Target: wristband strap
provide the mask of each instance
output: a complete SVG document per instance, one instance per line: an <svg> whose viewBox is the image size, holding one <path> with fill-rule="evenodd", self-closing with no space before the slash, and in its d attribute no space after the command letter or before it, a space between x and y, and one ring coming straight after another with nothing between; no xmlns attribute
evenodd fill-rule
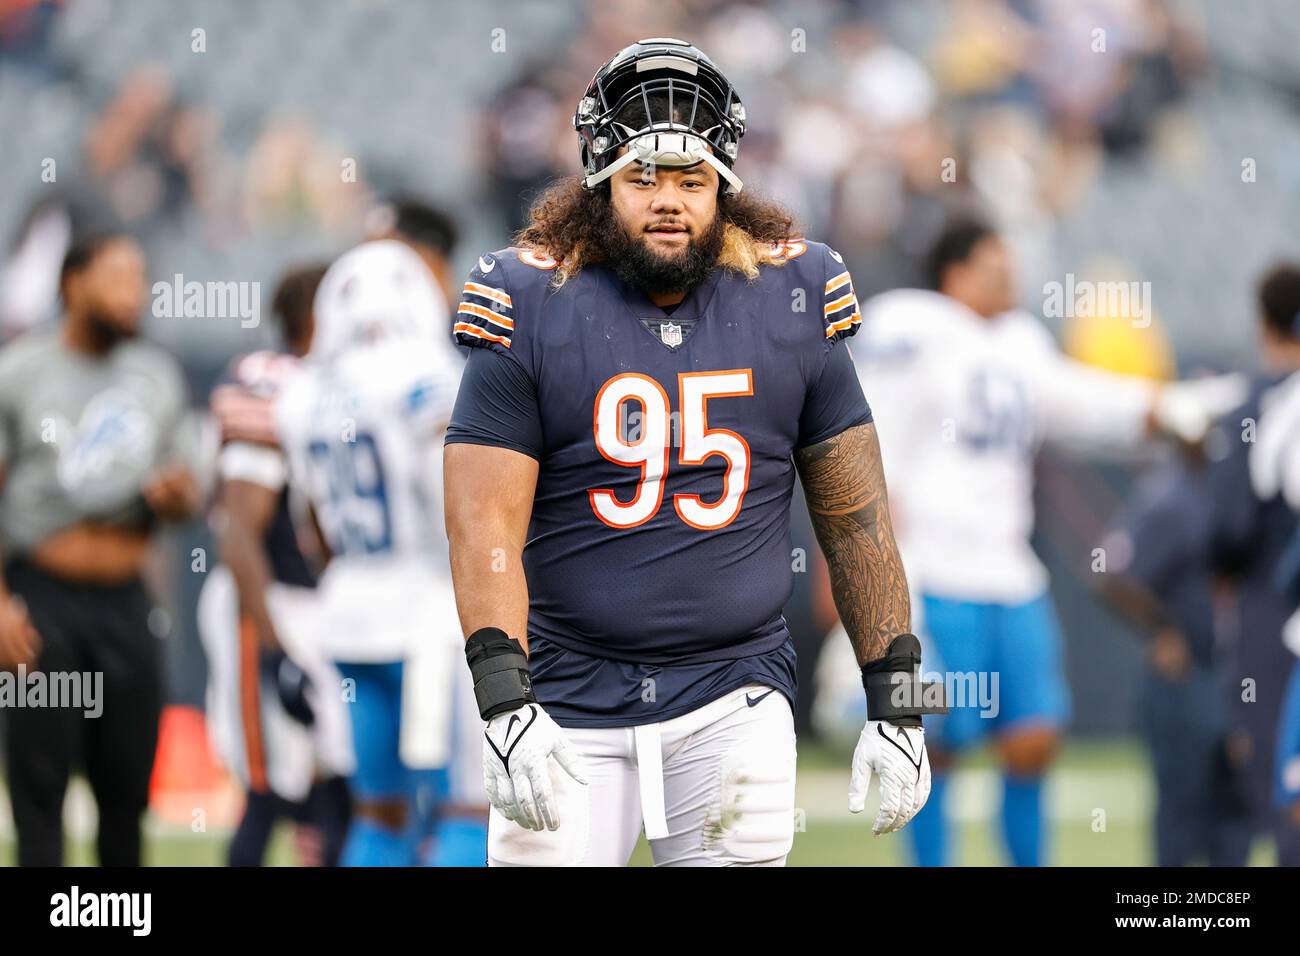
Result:
<svg viewBox="0 0 1300 956"><path fill-rule="evenodd" d="M884 657L861 666L862 682L867 698L868 720L881 720L905 727L922 727L921 715L940 715L948 713L942 683L923 683L918 677L921 658L921 647L918 637L909 633L900 635L893 639Z"/></svg>
<svg viewBox="0 0 1300 956"><path fill-rule="evenodd" d="M497 627L485 627L474 632L466 642L465 650L473 681L476 700L481 717L486 721L494 716L537 701L533 693L527 658L520 643Z"/></svg>

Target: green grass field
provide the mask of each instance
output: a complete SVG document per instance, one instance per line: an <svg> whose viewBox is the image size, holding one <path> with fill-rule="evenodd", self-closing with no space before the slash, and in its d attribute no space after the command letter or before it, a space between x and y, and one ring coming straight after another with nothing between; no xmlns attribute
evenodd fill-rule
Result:
<svg viewBox="0 0 1300 956"><path fill-rule="evenodd" d="M1093 866L1142 866L1151 863L1150 811L1152 804L1151 784L1144 752L1129 742L1074 742L1066 747L1048 779L1048 804L1052 821L1050 861L1056 865ZM870 830L872 802L860 819L847 812L848 755L825 747L801 751L797 801L802 828L797 833L789 864L799 866L887 866L907 863L905 836L872 837ZM956 864L985 866L1004 864L997 826L998 774L988 755L976 755L961 764L949 790L959 836ZM145 860L152 865L212 866L222 864L228 832L199 834L151 822ZM283 828L277 835L269 857L273 865L291 865L293 858L291 833ZM0 866L13 864L13 841L6 810L0 824ZM93 865L93 846L84 838L70 840L70 862L76 865ZM1269 865L1274 861L1271 847L1261 840L1252 855L1252 865ZM643 839L634 853L633 865L650 865L650 851Z"/></svg>

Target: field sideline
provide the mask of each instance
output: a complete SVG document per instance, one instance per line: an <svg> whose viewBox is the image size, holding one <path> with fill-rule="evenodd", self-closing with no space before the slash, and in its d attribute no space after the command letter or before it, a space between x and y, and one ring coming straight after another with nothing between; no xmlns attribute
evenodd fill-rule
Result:
<svg viewBox="0 0 1300 956"><path fill-rule="evenodd" d="M1048 798L1053 823L1051 858L1054 865L1148 866L1152 857L1149 818L1153 795L1144 751L1131 741L1075 741L1068 743L1049 779ZM797 833L789 864L797 866L897 865L906 862L905 836L871 837L869 811L858 819L847 812L848 757L837 750L810 747L801 753L797 802L803 828ZM995 825L999 778L988 755L976 755L961 765L950 791L960 831L958 865L999 865L1004 862ZM151 865L220 866L229 832L223 829L200 834L150 818L145 860ZM72 864L92 864L93 807L82 784L71 793L67 807ZM0 866L13 864L12 824L5 794L0 790ZM272 865L291 865L293 858L291 833L281 828L271 849ZM1250 858L1253 865L1272 865L1273 849L1261 840ZM633 865L648 865L651 857L643 840L634 854Z"/></svg>

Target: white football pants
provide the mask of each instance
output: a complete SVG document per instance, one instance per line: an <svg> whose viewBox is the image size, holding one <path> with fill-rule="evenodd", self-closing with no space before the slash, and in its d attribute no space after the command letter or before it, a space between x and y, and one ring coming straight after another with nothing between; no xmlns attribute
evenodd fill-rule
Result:
<svg viewBox="0 0 1300 956"><path fill-rule="evenodd" d="M556 831L530 831L491 811L489 827L489 864L493 866L626 866L643 826L657 866L783 865L793 843L796 745L791 708L783 693L752 683L689 713L660 723L624 728L563 729L569 742L583 756L589 784L579 785L552 760L550 769L561 823Z"/></svg>

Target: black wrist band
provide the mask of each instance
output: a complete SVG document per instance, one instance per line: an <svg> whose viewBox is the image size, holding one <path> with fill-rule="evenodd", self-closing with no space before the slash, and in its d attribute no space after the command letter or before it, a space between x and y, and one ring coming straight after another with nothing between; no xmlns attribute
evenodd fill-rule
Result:
<svg viewBox="0 0 1300 956"><path fill-rule="evenodd" d="M888 721L898 726L911 727L922 727L922 715L948 714L948 709L945 703L943 685L939 683L923 683L918 676L921 658L921 649L919 639L910 633L899 635L893 639L884 657L861 666L862 682L867 698L868 719Z"/></svg>
<svg viewBox="0 0 1300 956"><path fill-rule="evenodd" d="M465 653L472 675L476 700L481 716L485 721L496 715L536 701L532 688L527 659L520 643L498 628L486 626L474 632L466 642Z"/></svg>

